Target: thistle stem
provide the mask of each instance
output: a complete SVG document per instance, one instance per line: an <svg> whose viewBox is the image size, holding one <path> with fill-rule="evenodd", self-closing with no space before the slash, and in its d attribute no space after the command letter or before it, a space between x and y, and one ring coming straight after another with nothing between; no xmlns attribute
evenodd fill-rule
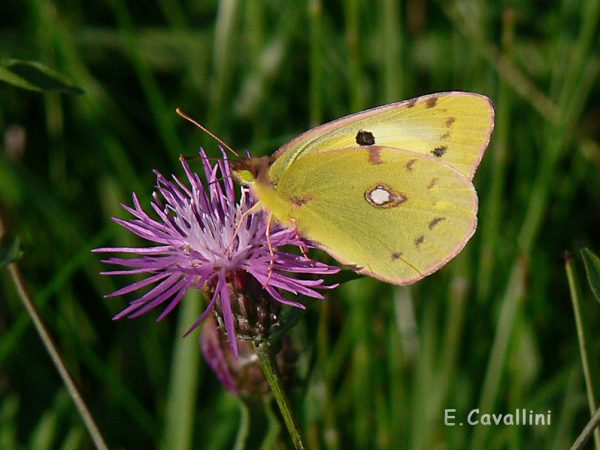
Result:
<svg viewBox="0 0 600 450"><path fill-rule="evenodd" d="M293 414L289 401L282 387L273 357L271 345L269 341L265 339L254 343L255 350L257 355L263 372L270 386L271 390L280 410L285 424L295 448L301 450L305 449L298 425Z"/></svg>

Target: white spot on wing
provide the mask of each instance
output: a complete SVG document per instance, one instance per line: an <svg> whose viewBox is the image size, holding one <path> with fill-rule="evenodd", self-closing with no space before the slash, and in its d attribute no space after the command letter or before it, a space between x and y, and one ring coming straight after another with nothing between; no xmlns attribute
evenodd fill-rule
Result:
<svg viewBox="0 0 600 450"><path fill-rule="evenodd" d="M367 202L373 206L379 208L386 208L395 207L405 202L408 198L405 194L396 191L390 186L384 183L379 183L372 188L365 190L364 197Z"/></svg>
<svg viewBox="0 0 600 450"><path fill-rule="evenodd" d="M381 187L377 187L377 188L369 193L370 198L373 203L377 205L382 205L389 202L391 199L391 193L385 189Z"/></svg>

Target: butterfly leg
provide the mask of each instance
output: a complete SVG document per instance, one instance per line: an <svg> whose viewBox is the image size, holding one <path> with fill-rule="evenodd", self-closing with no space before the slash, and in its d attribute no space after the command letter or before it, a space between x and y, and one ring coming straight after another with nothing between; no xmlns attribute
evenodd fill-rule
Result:
<svg viewBox="0 0 600 450"><path fill-rule="evenodd" d="M232 249L233 245L235 239L239 233L244 221L248 215L256 213L261 210L260 202L258 202L244 212L240 217L237 225L232 236L230 241L228 245L228 249Z"/></svg>
<svg viewBox="0 0 600 450"><path fill-rule="evenodd" d="M270 256L268 276L264 284L265 287L267 287L270 281L273 272L275 257L270 237L270 232L273 214L269 213L266 230L266 238Z"/></svg>
<svg viewBox="0 0 600 450"><path fill-rule="evenodd" d="M305 244L303 240L302 243L298 246L302 254L305 258L305 259L309 259L307 254L308 250L308 248L306 244ZM290 221L293 224L295 233L297 238L300 239L301 237L297 223L296 219L291 218Z"/></svg>

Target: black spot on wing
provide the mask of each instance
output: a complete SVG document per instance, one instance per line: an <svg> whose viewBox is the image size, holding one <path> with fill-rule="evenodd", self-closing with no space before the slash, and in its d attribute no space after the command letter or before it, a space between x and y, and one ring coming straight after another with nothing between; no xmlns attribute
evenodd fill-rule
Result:
<svg viewBox="0 0 600 450"><path fill-rule="evenodd" d="M408 171L412 171L413 170L413 166L417 161L416 159L412 159L408 161L405 166Z"/></svg>
<svg viewBox="0 0 600 450"><path fill-rule="evenodd" d="M367 146L374 145L375 143L375 138L373 134L368 131L364 131L360 130L356 135L355 139L357 144L363 146Z"/></svg>
<svg viewBox="0 0 600 450"><path fill-rule="evenodd" d="M431 152L433 155L439 158L441 157L445 154L448 149L448 147L444 145L445 146L439 146L433 149Z"/></svg>
<svg viewBox="0 0 600 450"><path fill-rule="evenodd" d="M292 196L291 199L292 203L297 207L303 206L304 205L311 201L313 197L309 195L307 196Z"/></svg>
<svg viewBox="0 0 600 450"><path fill-rule="evenodd" d="M430 221L428 225L429 230L432 230L436 225L445 220L446 220L445 217L436 217Z"/></svg>
<svg viewBox="0 0 600 450"><path fill-rule="evenodd" d="M415 247L419 248L418 247L424 242L424 235L421 235L414 240Z"/></svg>

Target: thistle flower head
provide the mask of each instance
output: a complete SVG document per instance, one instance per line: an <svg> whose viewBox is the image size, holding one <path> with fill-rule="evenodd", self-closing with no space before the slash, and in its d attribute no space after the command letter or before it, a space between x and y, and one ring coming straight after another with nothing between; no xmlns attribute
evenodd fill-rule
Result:
<svg viewBox="0 0 600 450"><path fill-rule="evenodd" d="M192 172L186 160L181 161L187 180L186 184L173 175L171 181L156 171L157 183L150 206L154 212L153 217L143 209L137 196L133 193L133 207L122 205L134 218L127 220L114 218L118 224L155 245L150 247L112 247L95 249L96 252L128 253L136 256L132 258L111 257L102 262L125 268L102 273L108 275L122 275L143 274L144 278L107 295L112 298L155 285L113 318L137 317L159 306L165 306L157 320L164 318L179 304L190 289L201 289L207 293L210 299L205 310L187 332L194 330L213 310L224 327L234 355L238 355L236 333L239 329L236 314L249 311L248 303L257 297L296 307L305 308L300 302L286 298L284 292L322 299L319 289L335 287L326 285L322 278L315 279L312 274L323 275L336 273L340 269L282 250L283 246L307 246L295 231L276 226L267 231L266 213L262 211L246 213L256 203L247 191L242 191L241 202L236 202L232 176L226 156L212 166L202 150L200 155L208 186L203 186L199 174ZM267 232L274 254L270 255ZM305 276L300 279L292 274Z"/></svg>

